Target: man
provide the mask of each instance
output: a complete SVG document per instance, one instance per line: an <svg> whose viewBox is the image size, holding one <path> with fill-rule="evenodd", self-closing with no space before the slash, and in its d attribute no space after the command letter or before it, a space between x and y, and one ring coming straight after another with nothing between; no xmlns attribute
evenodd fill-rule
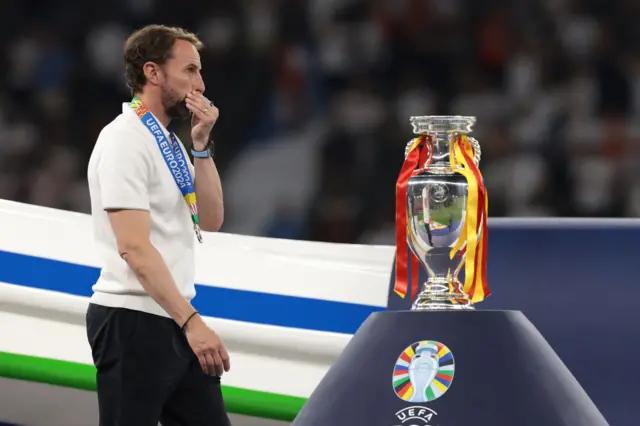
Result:
<svg viewBox="0 0 640 426"><path fill-rule="evenodd" d="M100 426L146 426L199 425L224 426L229 424L220 388L220 376L230 368L228 354L220 338L208 328L190 302L194 296L194 246L200 230L218 231L223 221L223 204L220 178L210 154L209 134L218 117L218 110L205 98L199 53L202 44L196 36L181 29L154 25L140 29L129 37L124 48L125 76L134 100L123 104L121 113L101 131L89 162L88 173L95 236L102 267L86 316L88 338L97 372ZM166 129L171 119L190 119L194 161L192 165L181 142Z"/></svg>

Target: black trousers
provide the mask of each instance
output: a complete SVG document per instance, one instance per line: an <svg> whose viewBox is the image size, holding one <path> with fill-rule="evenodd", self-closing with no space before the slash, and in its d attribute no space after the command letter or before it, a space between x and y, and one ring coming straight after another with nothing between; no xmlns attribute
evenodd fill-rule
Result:
<svg viewBox="0 0 640 426"><path fill-rule="evenodd" d="M97 391L99 406L100 426L157 426L159 421L163 426L230 426L223 399L219 377L205 375L196 357L178 326L172 319L122 308L113 308L90 304L86 316L87 334L97 372Z"/></svg>

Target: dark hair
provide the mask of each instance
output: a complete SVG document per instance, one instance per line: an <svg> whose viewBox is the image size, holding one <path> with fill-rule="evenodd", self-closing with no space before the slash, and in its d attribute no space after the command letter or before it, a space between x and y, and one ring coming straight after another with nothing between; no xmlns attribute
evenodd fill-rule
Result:
<svg viewBox="0 0 640 426"><path fill-rule="evenodd" d="M141 92L143 87L146 83L146 79L143 68L145 63L150 61L162 65L171 57L173 46L177 40L184 40L190 42L199 50L202 48L203 44L196 35L178 27L169 27L161 25L148 25L134 32L126 41L124 47L124 58L126 83L132 95L134 95Z"/></svg>

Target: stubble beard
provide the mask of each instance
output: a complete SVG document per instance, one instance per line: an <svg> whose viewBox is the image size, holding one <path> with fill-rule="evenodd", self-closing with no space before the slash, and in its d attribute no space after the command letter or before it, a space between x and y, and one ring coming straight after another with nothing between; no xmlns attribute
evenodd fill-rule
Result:
<svg viewBox="0 0 640 426"><path fill-rule="evenodd" d="M191 114L186 105L186 96L182 97L172 91L168 89L162 89L162 104L168 117L171 119L181 120L188 119Z"/></svg>

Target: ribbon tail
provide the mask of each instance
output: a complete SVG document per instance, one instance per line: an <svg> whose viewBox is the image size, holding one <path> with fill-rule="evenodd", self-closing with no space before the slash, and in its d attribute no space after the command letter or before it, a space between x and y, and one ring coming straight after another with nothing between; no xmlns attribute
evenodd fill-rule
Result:
<svg viewBox="0 0 640 426"><path fill-rule="evenodd" d="M411 250L411 257L410 261L411 269L411 297L414 298L418 295L419 287L419 281L420 265L418 257Z"/></svg>
<svg viewBox="0 0 640 426"><path fill-rule="evenodd" d="M467 228L469 233L467 240L467 256L465 267L465 280L464 291L470 296L472 303L481 302L488 294L488 289L486 278L487 230L487 210L488 202L486 190L481 173L473 161L473 148L466 137L462 137L457 145L456 150L463 160L468 184L468 200L467 217L470 221Z"/></svg>
<svg viewBox="0 0 640 426"><path fill-rule="evenodd" d="M420 152L417 148L424 142L425 137L420 137L413 140L400 172L396 187L396 252L394 292L402 298L406 296L408 289L409 250L407 246L407 187L408 181L416 167L419 161L419 156Z"/></svg>
<svg viewBox="0 0 640 426"><path fill-rule="evenodd" d="M482 246L481 269L481 276L483 292L485 298L491 295L491 292L488 286L487 273L487 264L488 242L488 195L485 187L485 203L483 223L482 234Z"/></svg>
<svg viewBox="0 0 640 426"><path fill-rule="evenodd" d="M466 250L467 238L467 226L468 221L466 217L467 208L463 214L465 217L461 219L463 224L460 235L458 239L450 251L450 259L452 260L458 252L462 258ZM449 154L450 162L454 171L463 175L468 181L468 174L464 167L464 162L459 161L456 149L457 140L450 143Z"/></svg>

